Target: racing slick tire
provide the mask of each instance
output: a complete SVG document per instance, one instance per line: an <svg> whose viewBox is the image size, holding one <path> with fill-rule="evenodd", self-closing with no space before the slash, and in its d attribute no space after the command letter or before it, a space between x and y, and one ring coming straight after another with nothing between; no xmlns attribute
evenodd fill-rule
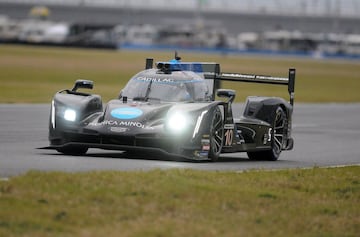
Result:
<svg viewBox="0 0 360 237"><path fill-rule="evenodd" d="M254 160L277 161L281 153L285 139L287 128L287 121L288 119L286 114L284 110L281 106L278 106L275 112L275 117L272 123L271 140L272 140L271 145L271 149L269 150L253 152L247 152L249 159Z"/></svg>
<svg viewBox="0 0 360 237"><path fill-rule="evenodd" d="M77 146L69 146L67 147L57 148L56 150L61 153L66 154L64 155L80 156L86 154L86 153L88 150L88 148L87 147Z"/></svg>
<svg viewBox="0 0 360 237"><path fill-rule="evenodd" d="M210 138L209 136L210 144L209 157L211 161L217 161L220 155L222 148L223 144L224 132L224 126L223 117L220 109L217 107L214 112L211 120L210 131Z"/></svg>

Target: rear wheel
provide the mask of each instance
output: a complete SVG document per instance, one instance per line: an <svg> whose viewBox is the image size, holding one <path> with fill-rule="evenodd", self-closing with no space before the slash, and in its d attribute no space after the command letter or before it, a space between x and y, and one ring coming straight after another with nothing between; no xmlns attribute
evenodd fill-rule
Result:
<svg viewBox="0 0 360 237"><path fill-rule="evenodd" d="M56 149L57 151L66 155L69 155L78 156L86 154L86 153L88 150L88 148L87 147L77 146L67 146L69 147L58 148Z"/></svg>
<svg viewBox="0 0 360 237"><path fill-rule="evenodd" d="M247 152L249 159L254 160L265 160L274 161L278 160L279 157L286 141L285 141L287 121L287 116L285 112L282 107L279 106L276 110L274 120L272 124L271 139L272 140L271 145L271 150L262 151L256 152Z"/></svg>
<svg viewBox="0 0 360 237"><path fill-rule="evenodd" d="M213 114L212 121L211 119L210 134L210 145L209 158L213 161L217 161L220 155L222 148L223 144L224 130L223 119L222 114L219 108L216 108L216 109Z"/></svg>

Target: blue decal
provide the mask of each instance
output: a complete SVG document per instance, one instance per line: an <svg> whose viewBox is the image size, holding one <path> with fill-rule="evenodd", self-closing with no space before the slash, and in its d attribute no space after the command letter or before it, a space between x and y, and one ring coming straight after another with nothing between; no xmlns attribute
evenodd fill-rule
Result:
<svg viewBox="0 0 360 237"><path fill-rule="evenodd" d="M177 60L172 60L169 62L157 62L157 64L164 64L168 65L170 70L173 71L192 71L196 73L203 73L204 71L202 65L203 67L203 63L197 62L181 62Z"/></svg>
<svg viewBox="0 0 360 237"><path fill-rule="evenodd" d="M113 109L111 112L111 116L118 119L133 119L138 117L142 115L143 113L143 111L139 109L130 107L125 107L127 108L121 108Z"/></svg>

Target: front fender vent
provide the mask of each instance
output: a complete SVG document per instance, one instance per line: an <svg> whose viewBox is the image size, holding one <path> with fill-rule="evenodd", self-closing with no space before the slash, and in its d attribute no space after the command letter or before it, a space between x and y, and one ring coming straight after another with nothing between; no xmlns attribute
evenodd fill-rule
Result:
<svg viewBox="0 0 360 237"><path fill-rule="evenodd" d="M252 117L255 115L257 107L255 106L257 105L252 105L250 104L247 108L245 112L245 116Z"/></svg>

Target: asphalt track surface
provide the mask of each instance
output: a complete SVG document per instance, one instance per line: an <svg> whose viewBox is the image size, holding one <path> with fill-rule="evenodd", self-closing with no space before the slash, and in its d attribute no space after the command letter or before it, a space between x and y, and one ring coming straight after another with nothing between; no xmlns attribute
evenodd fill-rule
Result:
<svg viewBox="0 0 360 237"><path fill-rule="evenodd" d="M233 171L240 171L254 169L280 169L352 165L360 165L360 104L295 104L293 128L293 134L295 145L292 151L283 152L279 160L275 162L251 161L247 158L246 153L236 153L224 155L219 162L201 162L179 161L170 160L160 156L150 157L146 154L131 157L120 151L106 151L98 149L92 149L84 156L68 156L60 154L55 151L36 149L48 145L47 130L50 106L43 104L38 105L16 104L0 104L0 178L4 178L25 173L31 170L77 172L100 170L143 170L177 168L186 168L202 170ZM233 107L239 114L241 111L241 103Z"/></svg>

